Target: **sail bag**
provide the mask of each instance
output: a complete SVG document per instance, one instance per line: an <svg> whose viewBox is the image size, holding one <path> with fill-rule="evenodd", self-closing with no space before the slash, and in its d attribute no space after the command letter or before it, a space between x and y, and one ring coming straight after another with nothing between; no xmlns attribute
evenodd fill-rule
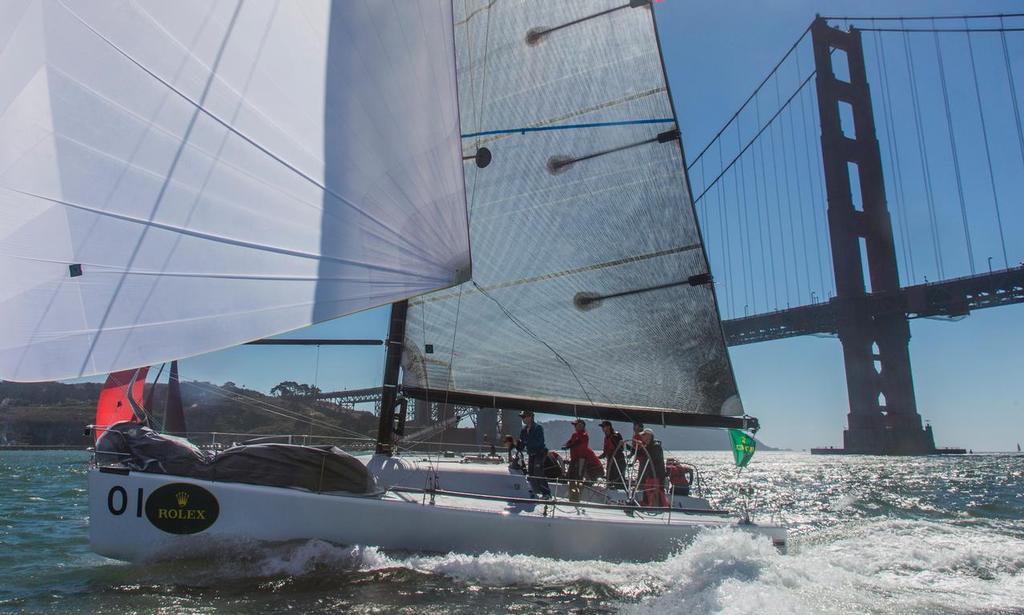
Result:
<svg viewBox="0 0 1024 615"><path fill-rule="evenodd" d="M469 277L469 249L459 130L450 0L422 0L412 3L357 0L246 3L235 0L11 0L0 3L0 326L0 378L27 381L66 378L114 371L217 350L462 282Z"/></svg>

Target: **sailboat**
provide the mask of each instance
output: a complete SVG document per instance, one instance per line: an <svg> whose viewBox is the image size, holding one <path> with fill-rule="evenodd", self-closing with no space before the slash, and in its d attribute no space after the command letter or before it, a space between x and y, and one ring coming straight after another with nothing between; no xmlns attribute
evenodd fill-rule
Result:
<svg viewBox="0 0 1024 615"><path fill-rule="evenodd" d="M785 545L786 529L708 509L648 508L631 503L536 499L509 473L444 469L397 456L407 404L413 400L631 422L756 430L759 424L743 410L722 334L712 278L690 195L680 137L657 38L654 6L649 0L520 2L427 0L402 4L357 0L292 3L162 2L75 3L58 0L26 0L0 6L0 265L6 276L0 300L0 377L30 381L116 372L206 353L391 303L377 450L362 474L337 451L284 450L306 469L310 483L284 485L237 474L238 460L253 459L253 448L189 473L105 461L89 471L90 542L100 554L127 560L171 557L237 542L315 539L401 550L522 553L563 558L662 559L708 527L734 527ZM125 437L150 436L129 422L117 428Z"/></svg>

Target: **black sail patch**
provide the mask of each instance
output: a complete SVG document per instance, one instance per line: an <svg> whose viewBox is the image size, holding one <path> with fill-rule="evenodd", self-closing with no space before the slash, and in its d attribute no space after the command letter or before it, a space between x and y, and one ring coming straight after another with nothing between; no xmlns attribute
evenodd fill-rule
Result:
<svg viewBox="0 0 1024 615"><path fill-rule="evenodd" d="M145 506L146 516L153 525L163 531L175 534L191 534L200 532L212 526L219 514L219 505L213 494L204 488L196 485L184 483L171 483L154 490L148 497Z"/></svg>

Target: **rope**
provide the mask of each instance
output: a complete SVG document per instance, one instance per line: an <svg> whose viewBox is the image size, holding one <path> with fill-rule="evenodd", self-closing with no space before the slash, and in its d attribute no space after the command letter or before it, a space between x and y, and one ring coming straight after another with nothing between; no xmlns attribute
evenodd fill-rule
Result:
<svg viewBox="0 0 1024 615"><path fill-rule="evenodd" d="M810 25L808 25L798 38L758 85L753 92L715 135L694 159L687 168L696 163L721 136L732 122L738 117L743 110L757 95L761 89L767 82L778 70L788 57L797 47L810 30Z"/></svg>
<svg viewBox="0 0 1024 615"><path fill-rule="evenodd" d="M750 296L753 292L753 272L750 270L750 277L748 281L748 270L753 268L750 255L748 234L746 230L749 226L748 207L742 206L741 211L742 215L738 216L740 231L740 243L745 305L744 316L746 316L748 308L752 301ZM747 204L745 165L741 162L738 167L739 171L733 176L737 186L736 191L738 202L740 197L740 186L742 186L742 204ZM736 123L736 132L738 147L742 147L740 128L740 122Z"/></svg>
<svg viewBox="0 0 1024 615"><path fill-rule="evenodd" d="M987 129L978 80L973 43L971 34L968 32L966 36L968 45L972 77L981 124L991 190L999 232L1001 246L1004 264L1004 269L1009 267L1004 233L998 195L994 175L991 152Z"/></svg>
<svg viewBox="0 0 1024 615"><path fill-rule="evenodd" d="M941 47L937 33L933 32L934 43L939 70L940 81L943 99L949 139L954 166L954 172L959 200L969 263L972 275L976 273L974 260L973 249L970 235L965 197L964 196L958 150L954 131L943 58Z"/></svg>
<svg viewBox="0 0 1024 615"><path fill-rule="evenodd" d="M790 181L789 160L784 133L784 120L780 120L779 128L780 132L780 147L782 155L783 167L783 174L785 182L786 202L786 211L789 221L789 229L791 252L793 258L794 278L796 297L802 296L799 277L799 269L796 252L796 246L793 217L792 208L792 189ZM793 297L787 293L787 307L789 307ZM778 99L778 81L776 81L776 91ZM788 107L789 100L783 108Z"/></svg>
<svg viewBox="0 0 1024 615"><path fill-rule="evenodd" d="M824 291L824 269L821 250L821 238L815 206L822 203L814 193L813 169L810 158L810 151L814 146L809 138L808 125L809 121L804 96L800 96L801 124L804 146L804 154L808 184L808 197L811 202L811 217L813 224L819 281L819 290ZM799 55L796 59L797 75L801 73Z"/></svg>
<svg viewBox="0 0 1024 615"><path fill-rule="evenodd" d="M765 256L765 221L762 215L762 188L764 188L764 204L767 208L768 198L768 187L765 183L764 170L764 142L758 139L758 145L754 150L754 201L758 209L758 246L761 250L761 279L764 283L765 301L765 310L768 310L768 260ZM760 114L757 118L759 126L761 123ZM759 149L761 153L761 159L757 158ZM758 166L758 160L762 161L760 166ZM757 181L760 175L761 181Z"/></svg>
<svg viewBox="0 0 1024 615"><path fill-rule="evenodd" d="M785 294L784 298L788 299L790 295L788 272L788 267L786 255L786 244L783 233L782 214L782 202L779 177L778 172L778 157L776 153L775 129L769 131L769 139L771 144L772 156L771 155L774 182L773 183L775 191L776 214L775 218L778 222L779 242L782 252L783 277L785 290ZM779 308L778 302L775 308Z"/></svg>
<svg viewBox="0 0 1024 615"><path fill-rule="evenodd" d="M711 183L705 189L693 202L699 201L726 173L739 159L760 136L774 121L784 111L786 106L791 102L810 81L816 73L813 70L803 81L793 93L786 101L773 115L764 126L762 126L739 152ZM778 91L778 83L776 80L777 100L781 100Z"/></svg>
<svg viewBox="0 0 1024 615"><path fill-rule="evenodd" d="M239 393L233 395L225 393L221 390L213 387L209 388L203 387L195 383L181 382L181 386L191 386L196 388L227 399L241 402L243 406L299 422L311 422L322 428L335 431L342 434L348 434L362 439L373 440L370 437L355 431L342 428L330 423L306 417L291 410Z"/></svg>
<svg viewBox="0 0 1024 615"><path fill-rule="evenodd" d="M797 188L797 207L800 208L806 203L804 197L799 175L799 163L797 153L797 145L796 132L794 127L793 112L793 106L787 108L787 114L789 118L790 138L792 143L793 165L795 184ZM807 237L805 217L798 211L798 217L800 224L802 242L801 243L803 253L806 284L808 293L810 293L811 282L810 265L810 261L807 248ZM803 300L799 294L797 304L802 304Z"/></svg>
<svg viewBox="0 0 1024 615"><path fill-rule="evenodd" d="M486 297L495 303L506 317L516 326L530 337L544 346L562 363L565 365L577 383L586 398L591 405L595 405L591 397L574 369L567 359L562 355L552 346L531 330L508 310L503 304L491 295L482 287L473 280L474 287Z"/></svg>
<svg viewBox="0 0 1024 615"><path fill-rule="evenodd" d="M1012 67L1005 32L1001 33L1001 41L1004 59L1005 68L1007 73L1013 114L1015 119L1018 141L1022 163L1024 163L1024 129L1022 129L1022 124ZM1002 17L1000 17L1000 22L1002 25Z"/></svg>
<svg viewBox="0 0 1024 615"><path fill-rule="evenodd" d="M730 315L734 315L732 296L732 286L731 243L728 231L728 216L725 205L725 195L722 186L718 186L716 190L719 202L719 225L720 231L724 236L724 241L720 242L723 256L723 260L726 264L728 272L726 289L727 311ZM718 140L718 150L720 166L723 166L722 142Z"/></svg>
<svg viewBox="0 0 1024 615"><path fill-rule="evenodd" d="M766 311L769 304L769 288L768 265L765 250L765 229L769 216L765 213L762 219L763 210L767 208L768 198L766 176L764 169L764 159L763 140L758 139L758 147L754 150L755 192L757 206L759 243L761 255L762 274ZM756 120L760 126L760 118L759 103L755 100ZM772 262L772 288L775 288L774 262ZM760 183L757 181L760 173Z"/></svg>
<svg viewBox="0 0 1024 615"><path fill-rule="evenodd" d="M917 85L916 72L912 47L909 38L909 34L903 33L904 51L907 63L908 79L910 86L919 155L929 217L933 248L938 275L940 279L944 278L944 271L942 253L935 210L934 194L932 189L930 168L921 117L920 97Z"/></svg>
<svg viewBox="0 0 1024 615"><path fill-rule="evenodd" d="M890 172L896 192L897 210L897 218L901 240L901 250L903 254L904 264L909 266L909 276L912 283L917 284L912 244L906 239L909 229L907 218L905 191L900 161L899 144L895 135L895 125L888 68L886 58L884 38L877 32L874 36L877 69L883 78L881 89L883 107L885 111L884 120L887 137L887 146L891 163Z"/></svg>
<svg viewBox="0 0 1024 615"><path fill-rule="evenodd" d="M819 172L815 174L817 190L821 201L826 207L821 208L819 214L822 218L823 228L828 228L829 222L827 216L827 191L825 186L823 153L820 147L813 147L814 157L814 162ZM836 294L835 276L833 275L829 277L830 283L829 299ZM832 255L831 240L825 241L826 251L829 263L834 262ZM816 105L816 93L813 90L808 94Z"/></svg>

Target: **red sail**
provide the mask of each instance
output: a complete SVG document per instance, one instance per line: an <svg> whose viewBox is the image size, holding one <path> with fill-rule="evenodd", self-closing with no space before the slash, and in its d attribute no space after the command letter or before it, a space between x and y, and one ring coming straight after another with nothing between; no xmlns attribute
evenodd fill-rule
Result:
<svg viewBox="0 0 1024 615"><path fill-rule="evenodd" d="M117 422L129 420L136 420L127 396L129 385L136 371L140 372L132 388L132 397L141 406L148 367L143 367L138 370L134 369L110 373L99 397L95 422L96 428L94 432L97 439L103 434L104 428Z"/></svg>
<svg viewBox="0 0 1024 615"><path fill-rule="evenodd" d="M187 431L181 397L177 361L172 361L169 375L167 401L164 420L164 432L176 435L185 436Z"/></svg>

